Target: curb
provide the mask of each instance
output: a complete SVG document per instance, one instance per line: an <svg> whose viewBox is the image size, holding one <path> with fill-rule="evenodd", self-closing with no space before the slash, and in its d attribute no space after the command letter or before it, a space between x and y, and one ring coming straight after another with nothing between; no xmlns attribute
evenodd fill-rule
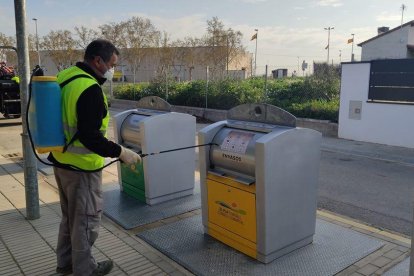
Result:
<svg viewBox="0 0 414 276"><path fill-rule="evenodd" d="M411 247L411 239L402 234L379 228L377 228L359 221L348 218L326 210L317 210L317 215L321 217L321 218L325 218L333 221L343 223L357 230L359 229L364 231L365 234L367 231L377 235L381 236L386 240L391 239L402 243L406 246Z"/></svg>

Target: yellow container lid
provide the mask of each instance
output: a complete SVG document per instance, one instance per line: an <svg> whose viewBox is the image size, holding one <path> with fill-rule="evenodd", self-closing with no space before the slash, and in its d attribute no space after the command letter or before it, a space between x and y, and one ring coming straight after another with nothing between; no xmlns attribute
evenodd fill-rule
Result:
<svg viewBox="0 0 414 276"><path fill-rule="evenodd" d="M57 78L54 76L33 76L32 81L43 82L56 81Z"/></svg>

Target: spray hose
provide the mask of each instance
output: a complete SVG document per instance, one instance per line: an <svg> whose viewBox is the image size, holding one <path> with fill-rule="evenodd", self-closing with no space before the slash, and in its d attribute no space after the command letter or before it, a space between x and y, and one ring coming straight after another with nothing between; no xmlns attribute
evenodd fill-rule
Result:
<svg viewBox="0 0 414 276"><path fill-rule="evenodd" d="M143 158L148 156L160 154L170 152L182 150L187 149L199 147L215 145L218 146L218 144L212 143L206 143L208 144L203 144L192 146L185 147L173 149L161 151L160 152L146 153L139 153L139 155Z"/></svg>
<svg viewBox="0 0 414 276"><path fill-rule="evenodd" d="M33 142L29 124L29 109L31 101L32 89L32 82L33 76L43 76L43 71L38 64L33 71L30 78L29 87L29 93L25 119L26 119L27 129L32 150L37 160L43 164L50 166L61 168L69 168L76 171L85 172L97 172L111 165L116 162L120 161L123 162L118 158L113 160L100 168L92 170L86 170L78 167L74 165L68 164L60 165L46 162L39 157L37 153ZM214 143L207 143L209 144L204 144L186 147L171 149L158 152L148 153L138 153L140 156L142 158L153 155L182 150L193 148L207 146L218 145Z"/></svg>

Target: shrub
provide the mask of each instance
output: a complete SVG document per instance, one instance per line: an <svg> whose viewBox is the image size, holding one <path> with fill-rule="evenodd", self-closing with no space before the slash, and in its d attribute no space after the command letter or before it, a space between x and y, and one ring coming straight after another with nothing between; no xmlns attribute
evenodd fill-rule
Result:
<svg viewBox="0 0 414 276"><path fill-rule="evenodd" d="M334 122L338 122L339 101L340 100L336 99L331 101L321 100L313 100L303 103L294 103L285 109L297 117L306 118L310 118L324 120L329 120Z"/></svg>
<svg viewBox="0 0 414 276"><path fill-rule="evenodd" d="M204 81L194 81L190 82L186 82L180 83L174 87L175 89L173 95L169 96L169 102L174 105L192 106L197 107L204 107L206 86Z"/></svg>
<svg viewBox="0 0 414 276"><path fill-rule="evenodd" d="M208 92L206 81L200 80L188 82L177 82L170 79L168 83L168 103L175 105L201 107L205 107L206 103L206 91L207 93L207 107L217 109L229 109L241 104L266 102L287 110L298 117L303 117L336 121L338 120L339 92L339 77L332 75L328 76L320 75L303 78L296 77L296 78L273 79L266 81L266 92L265 89L265 79L256 77L244 80L238 80L226 79L218 81L210 81L208 84ZM151 95L158 96L165 99L167 90L165 79L156 79L150 83L127 84L118 86L114 88L114 94L116 98L132 100L138 100L143 97Z"/></svg>
<svg viewBox="0 0 414 276"><path fill-rule="evenodd" d="M149 84L147 83L141 83L137 84L125 84L119 85L114 88L114 97L116 98L130 100L138 100L146 96L152 95L152 94L149 90Z"/></svg>

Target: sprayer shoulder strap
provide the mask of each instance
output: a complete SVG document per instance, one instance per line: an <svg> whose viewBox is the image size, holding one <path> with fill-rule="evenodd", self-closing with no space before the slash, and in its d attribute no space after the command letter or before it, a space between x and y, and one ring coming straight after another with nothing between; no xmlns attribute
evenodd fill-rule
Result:
<svg viewBox="0 0 414 276"><path fill-rule="evenodd" d="M68 84L74 80L80 78L86 78L93 79L92 77L86 74L79 74L74 76L59 84L60 88L62 89ZM67 143L65 143L65 145L63 149L63 153L67 151L68 147L78 138L78 130L72 137L70 141Z"/></svg>
<svg viewBox="0 0 414 276"><path fill-rule="evenodd" d="M76 75L70 78L59 84L60 88L63 89L64 87L65 86L74 80L80 78L86 78L93 79L92 77L86 74L80 74Z"/></svg>
<svg viewBox="0 0 414 276"><path fill-rule="evenodd" d="M63 149L63 153L65 153L70 145L78 138L78 132L79 134L78 130L72 137L70 141L68 142L70 143L65 143L65 145Z"/></svg>

